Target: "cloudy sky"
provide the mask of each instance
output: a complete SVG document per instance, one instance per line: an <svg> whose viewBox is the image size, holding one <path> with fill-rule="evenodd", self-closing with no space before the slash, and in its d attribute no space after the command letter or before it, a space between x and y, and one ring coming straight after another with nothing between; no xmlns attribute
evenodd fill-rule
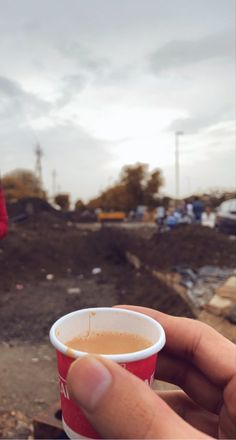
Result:
<svg viewBox="0 0 236 440"><path fill-rule="evenodd" d="M175 132L181 130L184 134L179 137L180 163L180 191L182 195L211 188L234 188L236 180L235 119L236 108L235 97L235 5L235 0L44 0L38 2L29 0L0 0L0 168L2 174L16 168L35 168L34 147L39 141L43 150L43 182L48 191L52 193L52 171L56 169L58 189L72 193L73 199L80 197L87 199L96 195L103 189L115 182L123 165L144 162L150 164L150 169L161 167L165 180L164 194L175 194L174 154L175 148Z"/></svg>

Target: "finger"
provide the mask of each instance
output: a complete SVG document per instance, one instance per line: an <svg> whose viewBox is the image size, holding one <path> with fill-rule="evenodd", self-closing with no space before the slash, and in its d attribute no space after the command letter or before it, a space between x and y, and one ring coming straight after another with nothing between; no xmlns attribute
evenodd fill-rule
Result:
<svg viewBox="0 0 236 440"><path fill-rule="evenodd" d="M194 429L183 420L142 381L118 365L106 359L97 357L88 356L74 362L69 371L67 380L70 397L79 405L80 405L96 430L105 438L199 438L208 438L202 433Z"/></svg>
<svg viewBox="0 0 236 440"><path fill-rule="evenodd" d="M182 391L160 391L162 392L157 392L158 396L162 398L173 410L187 422L194 427L199 430L213 437L217 437L218 431L218 416L204 410L197 405Z"/></svg>
<svg viewBox="0 0 236 440"><path fill-rule="evenodd" d="M227 409L225 405L223 405L222 410L220 414L219 421L219 438L222 439L233 439L235 440L236 436L236 431L235 422L234 422L229 414Z"/></svg>
<svg viewBox="0 0 236 440"><path fill-rule="evenodd" d="M236 438L236 373L231 379L227 385L224 391L224 404L221 411L220 416L220 438Z"/></svg>
<svg viewBox="0 0 236 440"><path fill-rule="evenodd" d="M185 318L173 317L152 309L143 307L123 305L119 307L141 312L157 320L163 326L166 333L166 344L165 349L171 353L189 360L195 364L205 375L218 384L225 385L235 372L236 366L235 360L236 358L236 346L209 326L201 322Z"/></svg>
<svg viewBox="0 0 236 440"><path fill-rule="evenodd" d="M163 353L159 358L157 366L157 379L177 385L187 393L189 397L195 401L199 405L207 410L217 414L219 413L223 400L223 392L222 388L212 383L204 374L188 361L184 361L173 356L168 353Z"/></svg>
<svg viewBox="0 0 236 440"><path fill-rule="evenodd" d="M224 391L224 401L228 412L230 416L236 425L236 374L234 375L233 375L231 379L227 385ZM236 362L236 357L235 359L235 364Z"/></svg>

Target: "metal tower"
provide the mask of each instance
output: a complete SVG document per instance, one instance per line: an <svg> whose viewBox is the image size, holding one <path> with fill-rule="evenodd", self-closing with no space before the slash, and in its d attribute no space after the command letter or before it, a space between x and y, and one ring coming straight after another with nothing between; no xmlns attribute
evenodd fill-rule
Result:
<svg viewBox="0 0 236 440"><path fill-rule="evenodd" d="M35 176L37 177L39 184L40 192L42 189L42 160L43 152L39 143L36 146L35 152L36 156L36 157Z"/></svg>

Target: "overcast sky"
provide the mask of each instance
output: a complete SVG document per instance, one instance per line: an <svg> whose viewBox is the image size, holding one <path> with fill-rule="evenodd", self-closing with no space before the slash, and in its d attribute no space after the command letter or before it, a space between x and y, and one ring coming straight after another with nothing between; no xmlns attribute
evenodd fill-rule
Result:
<svg viewBox="0 0 236 440"><path fill-rule="evenodd" d="M175 131L181 130L185 134L179 138L180 160L180 191L182 195L211 188L234 188L236 180L235 118L236 114L235 89L235 33L235 0L42 0L38 2L30 0L0 0L0 169L3 174L15 168L35 168L34 150L36 142L40 142L43 150L43 181L48 192L52 193L52 170L57 171L57 184L61 191L71 192L73 199L93 197L116 180L123 165L144 162L150 164L150 169L161 167L165 180L164 194L175 194L174 163Z"/></svg>

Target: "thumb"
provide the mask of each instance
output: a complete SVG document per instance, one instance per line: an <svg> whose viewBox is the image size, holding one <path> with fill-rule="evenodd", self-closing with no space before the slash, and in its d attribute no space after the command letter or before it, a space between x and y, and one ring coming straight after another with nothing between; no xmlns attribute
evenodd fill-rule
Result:
<svg viewBox="0 0 236 440"><path fill-rule="evenodd" d="M142 381L118 365L113 362L101 357L87 356L74 362L70 368L67 379L69 393L71 397L82 409L96 430L105 438L182 438L199 438L205 439L210 438L189 425L182 419L160 398Z"/></svg>

